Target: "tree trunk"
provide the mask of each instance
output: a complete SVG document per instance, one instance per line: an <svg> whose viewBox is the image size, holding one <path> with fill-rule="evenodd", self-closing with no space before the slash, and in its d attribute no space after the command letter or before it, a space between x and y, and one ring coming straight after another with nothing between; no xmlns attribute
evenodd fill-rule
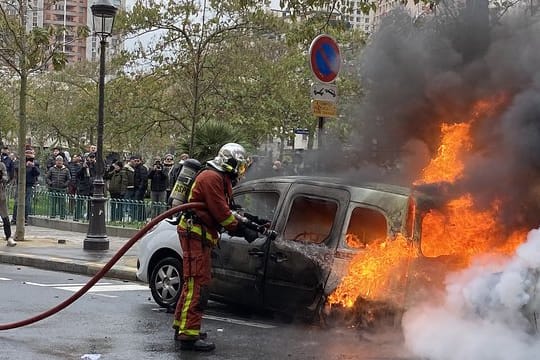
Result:
<svg viewBox="0 0 540 360"><path fill-rule="evenodd" d="M24 229L25 219L26 173L26 166L25 149L27 129L26 115L27 85L28 74L26 69L22 68L20 74L19 105L19 121L18 144L19 161L17 191L17 213L15 239L18 240L24 240L25 233Z"/></svg>

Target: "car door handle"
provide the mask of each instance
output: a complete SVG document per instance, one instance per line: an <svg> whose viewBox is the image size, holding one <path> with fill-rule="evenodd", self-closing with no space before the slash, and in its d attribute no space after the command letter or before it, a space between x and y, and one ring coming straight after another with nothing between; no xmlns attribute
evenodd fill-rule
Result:
<svg viewBox="0 0 540 360"><path fill-rule="evenodd" d="M288 259L283 253L279 252L271 254L270 255L270 259L277 263L281 263L288 260Z"/></svg>
<svg viewBox="0 0 540 360"><path fill-rule="evenodd" d="M263 257L265 253L265 252L258 248L253 248L249 250L248 249L248 254L252 256L261 257Z"/></svg>

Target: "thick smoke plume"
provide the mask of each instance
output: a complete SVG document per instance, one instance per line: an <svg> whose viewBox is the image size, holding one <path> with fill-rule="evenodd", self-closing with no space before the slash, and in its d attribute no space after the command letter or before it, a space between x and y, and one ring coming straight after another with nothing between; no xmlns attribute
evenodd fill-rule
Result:
<svg viewBox="0 0 540 360"><path fill-rule="evenodd" d="M462 12L446 12L420 22L415 22L406 14L397 12L387 18L362 54L358 73L366 95L351 109L353 130L349 141L361 156L368 157L367 162L374 162L368 155L375 143L377 164L397 164L397 171L383 172L384 179L410 186L420 176L420 171L436 153L439 146L441 123L471 123L473 105L482 100L503 99L488 117L474 122L472 126L473 148L464 159L465 167L463 178L449 189L451 198L464 193L472 193L479 210L490 205L496 198L503 205L499 220L509 229L535 227L539 224L540 204L540 65L540 27L533 17L507 15L490 25L487 21L487 3L484 10L467 8Z"/></svg>

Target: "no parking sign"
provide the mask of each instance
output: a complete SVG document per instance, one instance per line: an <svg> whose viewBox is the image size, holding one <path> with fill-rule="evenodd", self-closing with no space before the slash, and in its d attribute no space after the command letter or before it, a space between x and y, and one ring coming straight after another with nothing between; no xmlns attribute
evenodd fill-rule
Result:
<svg viewBox="0 0 540 360"><path fill-rule="evenodd" d="M318 80L324 83L329 83L335 80L340 70L341 64L341 59L339 47L336 41L329 35L322 34L316 37L312 42L309 50L311 70Z"/></svg>

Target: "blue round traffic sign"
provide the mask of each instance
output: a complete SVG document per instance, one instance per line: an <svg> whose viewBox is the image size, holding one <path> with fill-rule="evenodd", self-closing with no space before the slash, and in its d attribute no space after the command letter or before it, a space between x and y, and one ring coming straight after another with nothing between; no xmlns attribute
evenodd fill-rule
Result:
<svg viewBox="0 0 540 360"><path fill-rule="evenodd" d="M318 36L312 41L309 52L310 56L310 64L312 72L318 80L324 83L329 83L335 80L339 72L341 65L341 60L340 51L336 41L332 37L323 34Z"/></svg>

